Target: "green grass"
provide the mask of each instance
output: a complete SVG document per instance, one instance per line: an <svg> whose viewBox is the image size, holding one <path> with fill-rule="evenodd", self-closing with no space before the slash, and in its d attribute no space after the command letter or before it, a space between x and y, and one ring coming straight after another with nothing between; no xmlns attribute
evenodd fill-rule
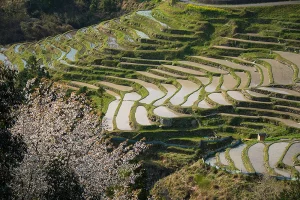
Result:
<svg viewBox="0 0 300 200"><path fill-rule="evenodd" d="M196 176L195 174L194 180L196 183L198 187L203 188L209 188L211 184L211 181L204 176L206 175L197 174Z"/></svg>

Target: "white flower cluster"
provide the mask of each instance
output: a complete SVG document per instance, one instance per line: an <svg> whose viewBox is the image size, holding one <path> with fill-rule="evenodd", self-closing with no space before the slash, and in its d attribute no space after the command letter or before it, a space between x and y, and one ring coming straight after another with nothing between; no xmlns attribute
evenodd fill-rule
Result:
<svg viewBox="0 0 300 200"><path fill-rule="evenodd" d="M80 182L84 187L84 194L86 199L102 194L103 195L107 189L116 186L123 191L131 184L133 184L139 175L133 172L141 165L131 162L148 147L144 142L138 142L129 147L125 142L115 148L107 141L103 140L103 127L97 116L93 114L84 97L72 95L67 99L62 91L61 93L62 88L43 82L37 90L37 91L28 96L28 103L19 109L17 122L11 130L13 134L19 134L23 136L25 142L28 146L27 153L22 163L14 172L16 177L13 183L17 195L21 199L39 199L44 194L48 187L45 181L45 168L51 160L58 158L65 161L75 172L79 176ZM123 194L124 198L128 198L128 194Z"/></svg>

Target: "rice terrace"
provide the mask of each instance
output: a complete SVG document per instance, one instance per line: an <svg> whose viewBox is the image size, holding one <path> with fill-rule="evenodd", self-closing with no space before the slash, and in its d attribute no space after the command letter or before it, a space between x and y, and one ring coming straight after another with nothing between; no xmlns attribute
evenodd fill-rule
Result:
<svg viewBox="0 0 300 200"><path fill-rule="evenodd" d="M34 55L42 67L46 68L53 80L71 92L85 91L93 106L105 126L106 135L116 144L128 140L131 144L142 140L153 147L151 155L145 156L144 161L150 165L155 165L160 172L162 168L171 169L172 173L199 160L205 165L230 174L259 175L266 175L282 180L296 180L300 171L300 1L292 1L260 4L240 5L218 5L184 1L180 2L165 1L148 10L138 10L104 22L37 41L1 46L0 62L9 63L20 71L25 70L29 58ZM164 193L155 186L154 190L156 195ZM172 199L190 199L179 195Z"/></svg>

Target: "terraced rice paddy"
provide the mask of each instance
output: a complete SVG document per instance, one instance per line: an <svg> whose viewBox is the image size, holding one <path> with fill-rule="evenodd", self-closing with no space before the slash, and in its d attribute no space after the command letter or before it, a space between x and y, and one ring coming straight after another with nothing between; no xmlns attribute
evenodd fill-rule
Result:
<svg viewBox="0 0 300 200"><path fill-rule="evenodd" d="M174 85L166 84L162 84L163 87L167 90L167 94L162 98L156 101L154 104L156 106L162 105L165 101L175 94L175 93L177 90L177 89Z"/></svg>
<svg viewBox="0 0 300 200"><path fill-rule="evenodd" d="M277 163L280 159L286 148L289 144L288 142L277 142L279 143L275 143L271 145L270 146L268 151L269 159L269 165L272 169L276 169L276 165ZM290 173L285 172L277 169L279 171L275 171L279 174L285 176L290 176Z"/></svg>
<svg viewBox="0 0 300 200"><path fill-rule="evenodd" d="M200 108L207 109L212 108L212 105L211 105L207 102L204 100L203 100L199 102L198 107Z"/></svg>
<svg viewBox="0 0 300 200"><path fill-rule="evenodd" d="M188 80L181 80L179 79L177 80L181 86L181 88L170 100L170 102L174 105L178 105L184 102L184 97L185 97L193 92L195 92L199 87L198 85ZM196 102L197 99L194 98Z"/></svg>
<svg viewBox="0 0 300 200"><path fill-rule="evenodd" d="M71 49L70 51L67 55L66 53L66 58L70 60L71 61L75 61L75 57L77 52L78 51L72 48Z"/></svg>
<svg viewBox="0 0 300 200"><path fill-rule="evenodd" d="M241 145L237 146L239 147L234 148L229 151L230 158L233 160L235 168L236 168L241 171L243 172L247 172L247 169L246 169L242 159L242 152L247 145L243 144Z"/></svg>
<svg viewBox="0 0 300 200"><path fill-rule="evenodd" d="M249 159L255 171L255 172L262 173L266 173L266 170L264 164L264 151L265 145L262 143L259 143L255 144L249 148L248 153Z"/></svg>
<svg viewBox="0 0 300 200"><path fill-rule="evenodd" d="M141 38L147 39L151 39L150 38L148 35L141 31L135 30L136 34Z"/></svg>
<svg viewBox="0 0 300 200"><path fill-rule="evenodd" d="M219 157L220 161L222 165L228 166L229 164L225 156L225 152L220 152Z"/></svg>
<svg viewBox="0 0 300 200"><path fill-rule="evenodd" d="M107 125L107 127L106 127L108 131L112 131L114 129L113 125L113 121L115 113L120 102L120 100L114 100L114 101L110 103L107 111L105 115L103 121L104 119L104 121Z"/></svg>
<svg viewBox="0 0 300 200"><path fill-rule="evenodd" d="M244 72L235 72L235 74L239 77L241 81L239 86L238 89L248 88L248 78L249 78L247 74Z"/></svg>
<svg viewBox="0 0 300 200"><path fill-rule="evenodd" d="M134 103L133 101L123 101L121 104L121 106L118 113L116 117L116 124L118 129L121 130L132 130L132 128L130 124L130 120L129 116Z"/></svg>
<svg viewBox="0 0 300 200"><path fill-rule="evenodd" d="M218 36L225 20L233 15L237 18L241 18L239 8L229 15L219 13L210 18L192 10L173 13L171 7L164 3L168 8L161 7L151 10L134 12L125 16L76 31L45 39L35 43L23 43L0 49L0 62L9 61L21 70L25 67L30 56L34 54L42 66L46 67L54 78L65 85L70 89L77 90L82 87L88 88L96 107L100 107L99 99L103 98L105 110L101 108L107 131L113 132L117 135L127 131L125 139L135 140L136 133L144 134L147 141L155 140L159 130L159 140L177 141L175 129L184 130L185 138L179 141L185 147L198 148L196 143L205 137L210 137L214 134L221 137L232 136L234 141L240 138L244 139L264 130L274 141L287 136L287 141L279 141L269 146L265 143L246 143L230 150L228 155L222 149L218 159L214 157L205 162L214 165L218 163L230 169L236 169L251 173L255 172L288 177L293 175L293 170L278 168L277 163L281 162L298 171L299 167L293 165L292 158L299 148L298 143L293 144L287 152L286 147L293 142L292 138L299 138L300 128L300 85L299 81L300 75L299 50L299 39L289 38L281 22L275 23L269 18L263 19L264 23L255 25L260 27L275 27L285 38L272 36L271 41L265 41L268 37L261 36L269 32L260 33L260 29L253 29L252 21L248 21L252 34L248 34L249 30L229 36ZM234 28L227 20L225 28L233 32ZM99 87L106 90L104 97L99 97ZM266 147L269 158L267 164L264 159ZM200 138L197 142L191 140L190 136ZM242 152L246 147L250 149L246 152ZM166 122L170 122L169 126L164 126ZM187 18L186 13L192 13ZM169 130L175 131L170 135ZM216 39L210 35L216 35ZM222 140L216 140L217 144Z"/></svg>
<svg viewBox="0 0 300 200"><path fill-rule="evenodd" d="M222 90L230 90L234 89L237 84L237 82L232 75L224 75L223 78L223 80L224 78L223 83L221 87Z"/></svg>
<svg viewBox="0 0 300 200"><path fill-rule="evenodd" d="M186 102L181 105L184 107L188 107L193 105L195 101L196 102L198 99L198 97L200 93L200 89L197 90L197 91L192 94L187 98Z"/></svg>
<svg viewBox="0 0 300 200"><path fill-rule="evenodd" d="M154 113L159 116L165 118L173 118L185 116L183 114L177 113L174 111L173 111L170 109L164 106L159 106L161 107L158 107L154 109Z"/></svg>
<svg viewBox="0 0 300 200"><path fill-rule="evenodd" d="M150 94L139 102L149 104L158 99L159 99L165 95L165 93L160 90L155 84L150 83L139 80L135 80L135 82L140 83L138 84L142 85L148 92Z"/></svg>
<svg viewBox="0 0 300 200"><path fill-rule="evenodd" d="M300 71L300 56L299 54L288 52L276 51L274 52L278 54L287 60L291 62L297 66L299 71ZM298 71L298 78L300 78L300 74Z"/></svg>
<svg viewBox="0 0 300 200"><path fill-rule="evenodd" d="M211 73L222 74L227 74L228 72L224 70L217 68L216 68L209 66L198 63L187 61L180 61L177 63L189 66L192 66L196 68L199 68L200 71L201 69Z"/></svg>
<svg viewBox="0 0 300 200"><path fill-rule="evenodd" d="M283 163L287 165L291 166L295 165L293 163L293 156L298 154L299 152L300 154L300 143L296 143L292 144L286 153L283 159Z"/></svg>
<svg viewBox="0 0 300 200"><path fill-rule="evenodd" d="M160 20L155 19L152 15L152 11L138 11L137 14L141 15L150 19L151 20L152 20L158 23L162 26L164 27L168 27L168 25L159 21Z"/></svg>
<svg viewBox="0 0 300 200"><path fill-rule="evenodd" d="M265 90L265 91L277 93L287 95L299 96L300 98L300 93L292 90L282 88L268 87L262 87L258 88L261 90Z"/></svg>
<svg viewBox="0 0 300 200"><path fill-rule="evenodd" d="M227 94L232 98L238 101L251 101L245 97L241 92L237 91L228 91Z"/></svg>
<svg viewBox="0 0 300 200"><path fill-rule="evenodd" d="M293 77L294 73L292 69L289 67L275 60L269 59L262 59L267 62L271 65L273 77L274 79L274 83L279 84L286 84L286 85L294 83L293 82Z"/></svg>
<svg viewBox="0 0 300 200"><path fill-rule="evenodd" d="M138 106L136 111L135 116L136 119L138 124L142 125L147 126L152 124L150 120L149 120L147 116L147 112L146 108L142 106Z"/></svg>
<svg viewBox="0 0 300 200"><path fill-rule="evenodd" d="M210 83L210 79L205 77L194 77L197 79L204 85L206 85Z"/></svg>
<svg viewBox="0 0 300 200"><path fill-rule="evenodd" d="M221 93L213 93L208 96L213 102L214 102L221 105L231 105L231 103L229 103Z"/></svg>
<svg viewBox="0 0 300 200"><path fill-rule="evenodd" d="M294 176L292 172L288 169L284 169L278 168L277 164L282 160L283 163L298 171L300 169L296 166L294 166L293 158L300 153L300 145L299 141L290 141L289 140L282 142L276 142L271 144L261 143L263 142L252 144L243 144L237 147L233 148L229 150L229 155L234 164L234 167L238 169L243 173L247 173L249 172L246 168L246 160L249 160L250 164L253 168L254 172L263 174L267 174L284 177L287 178ZM222 168L230 165L227 160L224 152L221 152L218 157ZM242 151L248 150L246 152L247 159L243 157ZM206 161L207 163L211 161L216 159L216 157L212 157ZM266 166L269 166L271 170L267 170ZM264 159L268 156L268 160Z"/></svg>
<svg viewBox="0 0 300 200"><path fill-rule="evenodd" d="M220 77L212 77L212 80L210 84L209 84L205 87L205 91L210 93L211 92L215 92L217 88L220 83Z"/></svg>

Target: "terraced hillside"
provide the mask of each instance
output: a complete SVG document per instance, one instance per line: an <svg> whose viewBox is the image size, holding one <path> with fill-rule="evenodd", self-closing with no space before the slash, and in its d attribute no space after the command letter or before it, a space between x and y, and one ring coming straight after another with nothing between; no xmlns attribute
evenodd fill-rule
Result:
<svg viewBox="0 0 300 200"><path fill-rule="evenodd" d="M268 173L274 175L291 176L300 167L294 167L292 162L299 153L298 143L292 140L287 142L246 144L233 149L240 139L250 138L259 132L267 132L269 140L300 138L300 130L300 15L296 11L300 9L299 5L262 8L215 8L178 3L174 6L164 3L154 9L147 11L139 11L96 25L42 40L35 43L16 44L1 49L0 60L7 62L21 70L27 66L27 59L34 54L49 71L54 79L64 84L72 90L77 90L82 87L89 87L91 99L101 111L103 119L107 125L107 130L117 140L129 139L133 142L145 138L148 143L163 145L167 148L157 159L162 164L161 158L191 160L201 151L201 154L211 155L228 147L233 147L216 155L215 161L207 161L232 170L236 169L248 172ZM100 97L96 91L102 87L106 92ZM290 171L282 171L277 166L286 167ZM273 151L280 151L276 156ZM272 150L275 145L279 147Z"/></svg>
<svg viewBox="0 0 300 200"><path fill-rule="evenodd" d="M206 163L215 166L231 171L239 171L243 173L250 173L268 174L271 176L290 178L295 177L300 171L298 157L300 153L300 144L299 140L290 141L286 139L285 141L269 142L264 143L262 142L256 143L242 144L234 148L230 148L224 151L217 153L215 157L212 157L206 160Z"/></svg>

